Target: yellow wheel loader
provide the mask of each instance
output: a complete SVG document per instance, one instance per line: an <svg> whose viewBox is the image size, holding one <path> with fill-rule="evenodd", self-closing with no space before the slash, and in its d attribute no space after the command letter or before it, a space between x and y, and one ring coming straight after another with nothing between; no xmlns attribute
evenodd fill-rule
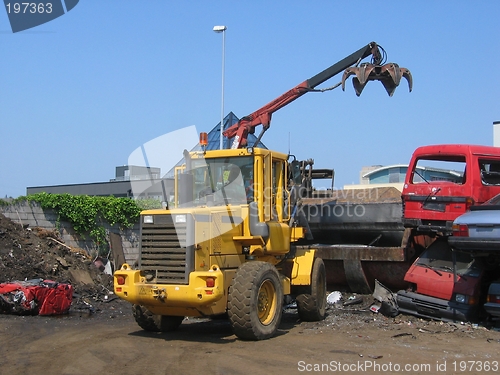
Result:
<svg viewBox="0 0 500 375"><path fill-rule="evenodd" d="M284 300L296 302L299 316L302 320L315 321L324 319L326 308L326 278L325 265L314 248L296 247L297 242L309 235L307 221L300 209L301 200L310 189L308 163L291 160L289 155L247 145L247 135L253 133L256 126L263 124L263 129L254 146L258 145L263 134L269 128L272 113L309 91L321 91L314 88L345 69L341 86L348 76L354 75L356 92L360 93L368 80L381 80L390 96L402 77L407 78L411 86L409 71L394 64L381 65L383 56L376 43L372 42L329 68L302 83L226 130L223 135L231 142L231 149L205 151L207 137L205 132L200 138L201 151L184 152L184 163L175 169L175 187L174 202L165 209L148 210L141 213L140 248L137 268L124 264L114 275L114 290L117 296L132 303L134 316L139 326L148 331L170 331L177 328L185 317L213 317L227 314L234 332L240 339L251 340L267 339L275 335L280 323ZM351 66L372 55L372 62L358 67Z"/></svg>

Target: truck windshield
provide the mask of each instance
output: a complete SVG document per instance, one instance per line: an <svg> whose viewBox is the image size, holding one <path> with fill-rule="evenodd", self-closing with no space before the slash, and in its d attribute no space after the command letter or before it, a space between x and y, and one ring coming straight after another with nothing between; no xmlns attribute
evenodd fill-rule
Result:
<svg viewBox="0 0 500 375"><path fill-rule="evenodd" d="M191 159L191 170L188 172L193 175L194 191L194 205L216 204L214 205L229 204L246 204L253 200L253 156L245 156L242 157Z"/></svg>
<svg viewBox="0 0 500 375"><path fill-rule="evenodd" d="M437 270L453 273L454 268L453 255L451 249L446 249L440 246L431 246L419 257L419 261L415 264L419 265ZM481 269L481 263L467 253L455 252L455 261L456 273L459 275L466 276L479 277Z"/></svg>
<svg viewBox="0 0 500 375"><path fill-rule="evenodd" d="M432 156L431 157L418 159L415 165L411 183L431 183L437 181L443 182L444 181L461 184L464 182L465 168L465 157L444 158L439 158Z"/></svg>

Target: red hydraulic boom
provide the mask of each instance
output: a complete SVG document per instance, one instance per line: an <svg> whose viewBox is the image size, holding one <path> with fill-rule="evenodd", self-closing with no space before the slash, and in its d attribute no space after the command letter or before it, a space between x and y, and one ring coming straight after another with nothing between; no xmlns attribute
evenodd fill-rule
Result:
<svg viewBox="0 0 500 375"><path fill-rule="evenodd" d="M412 91L412 77L408 69L399 67L396 63L390 63L383 65L385 61L385 51L373 41L367 45L309 79L301 83L251 114L242 118L239 122L225 130L223 135L229 139L233 139L231 148L235 149L247 146L247 136L255 132L255 128L262 123L263 129L255 144L257 145L265 132L270 126L271 118L273 113L310 91L326 91L342 85L343 91L345 88L345 81L350 75L354 75L353 84L358 97L369 80L380 80L391 97L403 76L409 82L409 90ZM343 71L342 82L328 89L314 89L319 85ZM371 56L371 63L363 63L358 66L362 59Z"/></svg>

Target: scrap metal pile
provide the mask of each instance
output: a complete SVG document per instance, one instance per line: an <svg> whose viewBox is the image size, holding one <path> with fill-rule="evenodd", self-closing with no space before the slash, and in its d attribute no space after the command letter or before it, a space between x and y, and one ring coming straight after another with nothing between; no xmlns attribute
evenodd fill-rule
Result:
<svg viewBox="0 0 500 375"><path fill-rule="evenodd" d="M86 308L92 311L96 302L108 301L108 295L112 287L112 277L100 271L94 264L86 252L80 249L73 249L63 243L58 236L57 231L49 231L38 228L23 227L0 214L0 313L29 314L51 315L65 313L72 307L76 309Z"/></svg>

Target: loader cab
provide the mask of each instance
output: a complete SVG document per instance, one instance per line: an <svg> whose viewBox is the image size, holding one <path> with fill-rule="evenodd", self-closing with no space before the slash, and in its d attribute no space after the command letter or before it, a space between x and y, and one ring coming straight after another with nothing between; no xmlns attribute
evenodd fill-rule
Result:
<svg viewBox="0 0 500 375"><path fill-rule="evenodd" d="M289 217L287 182L287 155L260 148L249 148L247 149L202 151L192 152L185 156L186 162L175 170L175 203L174 208L222 206L226 205L237 206L246 206L254 202L258 205L259 220L264 222L271 221L285 222Z"/></svg>

